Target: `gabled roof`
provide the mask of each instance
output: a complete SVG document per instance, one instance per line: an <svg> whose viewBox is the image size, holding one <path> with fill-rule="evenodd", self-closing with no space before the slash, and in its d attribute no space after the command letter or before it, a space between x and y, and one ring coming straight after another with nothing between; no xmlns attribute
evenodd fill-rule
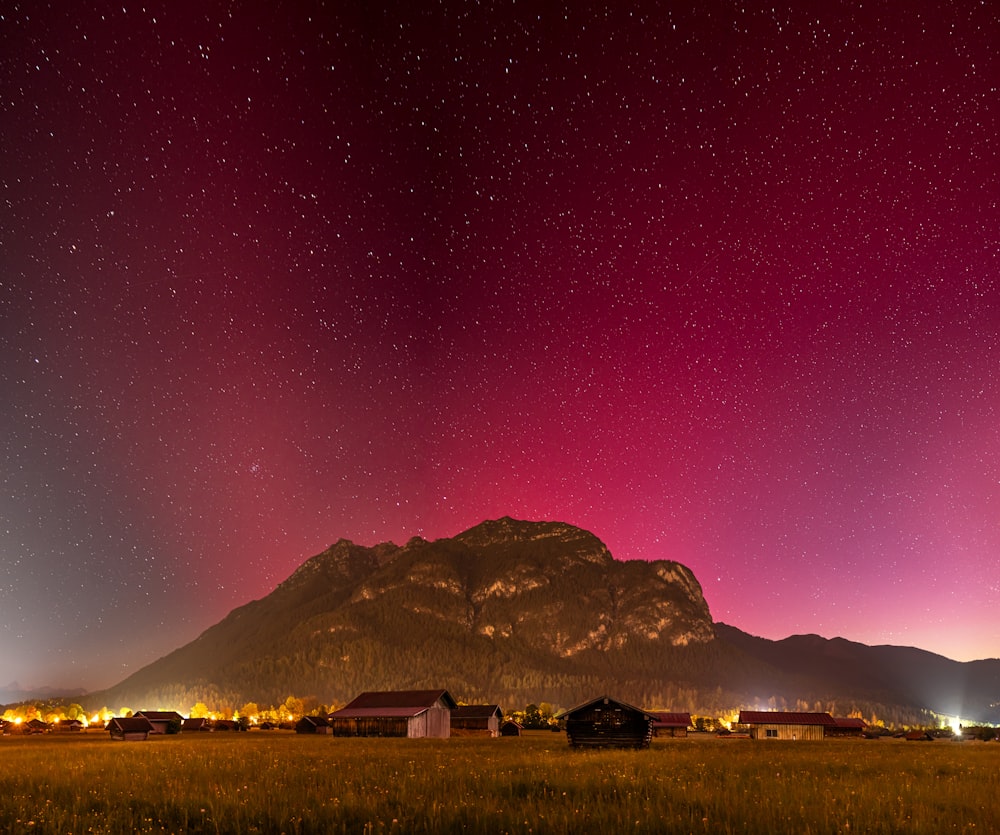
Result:
<svg viewBox="0 0 1000 835"><path fill-rule="evenodd" d="M453 710L457 705L447 690L408 690L406 691L367 691L362 693L349 703L345 708L383 708L387 707L398 708L418 707L425 708L431 707L440 699Z"/></svg>
<svg viewBox="0 0 1000 835"><path fill-rule="evenodd" d="M585 710L594 707L622 708L642 714L652 721L656 721L656 715L605 695L581 704L562 713L553 718L560 719L570 717L574 714Z"/></svg>
<svg viewBox="0 0 1000 835"><path fill-rule="evenodd" d="M309 715L310 716L304 716L299 720L299 724L304 723L312 725L316 727L328 727L330 723L326 717Z"/></svg>
<svg viewBox="0 0 1000 835"><path fill-rule="evenodd" d="M833 717L834 722L837 727L848 729L864 729L867 725L863 719L852 717Z"/></svg>
<svg viewBox="0 0 1000 835"><path fill-rule="evenodd" d="M460 705L452 709L452 718L489 718L496 715L502 718L503 714L499 705L493 704L487 705Z"/></svg>
<svg viewBox="0 0 1000 835"><path fill-rule="evenodd" d="M832 726L836 725L835 721L827 712L798 712L776 711L758 711L740 710L738 724L772 724L795 725L813 725Z"/></svg>
<svg viewBox="0 0 1000 835"><path fill-rule="evenodd" d="M139 717L144 717L151 721L170 721L175 719L180 720L184 719L177 711L140 710L135 712L132 716Z"/></svg>
<svg viewBox="0 0 1000 835"><path fill-rule="evenodd" d="M655 711L650 715L655 716L654 727L688 727L691 723L690 713L684 712L663 712Z"/></svg>
<svg viewBox="0 0 1000 835"><path fill-rule="evenodd" d="M366 691L358 696L343 708L329 714L330 718L373 718L377 717L396 718L406 718L416 716L431 708L440 700L453 711L457 706L454 700L446 690L412 690L410 691Z"/></svg>

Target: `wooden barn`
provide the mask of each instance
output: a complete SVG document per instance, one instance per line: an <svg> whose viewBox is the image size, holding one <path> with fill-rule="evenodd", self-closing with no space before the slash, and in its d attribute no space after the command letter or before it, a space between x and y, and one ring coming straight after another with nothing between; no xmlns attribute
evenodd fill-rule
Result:
<svg viewBox="0 0 1000 835"><path fill-rule="evenodd" d="M829 737L854 737L858 738L862 737L867 726L863 719L851 717L833 717L835 725L829 726L824 726L824 736Z"/></svg>
<svg viewBox="0 0 1000 835"><path fill-rule="evenodd" d="M824 738L826 728L835 726L834 719L827 712L750 711L741 709L738 720L738 726L745 727L751 739L820 740Z"/></svg>
<svg viewBox="0 0 1000 835"><path fill-rule="evenodd" d="M168 733L172 723L176 723L174 726L176 731L179 731L182 726L184 719L177 711L164 711L142 710L134 713L133 716L147 719L152 727L151 733L156 734L164 734Z"/></svg>
<svg viewBox="0 0 1000 835"><path fill-rule="evenodd" d="M78 733L85 730L85 725L80 719L66 719L58 720L53 724L52 729L57 732L64 733Z"/></svg>
<svg viewBox="0 0 1000 835"><path fill-rule="evenodd" d="M134 716L132 717L116 717L109 720L107 727L112 740L129 741L146 740L153 731L152 725L147 718Z"/></svg>
<svg viewBox="0 0 1000 835"><path fill-rule="evenodd" d="M447 690L413 690L409 691L384 691L364 692L343 708L328 715L334 736L434 738L446 738L450 736L451 712L458 706Z"/></svg>
<svg viewBox="0 0 1000 835"><path fill-rule="evenodd" d="M295 733L303 734L329 735L333 733L333 729L328 719L323 716L304 716L295 724Z"/></svg>
<svg viewBox="0 0 1000 835"><path fill-rule="evenodd" d="M520 724L513 720L506 720L501 725L499 731L499 735L503 737L515 737L521 735L522 727Z"/></svg>
<svg viewBox="0 0 1000 835"><path fill-rule="evenodd" d="M460 705L451 711L451 734L456 735L479 735L495 737L499 735L500 727L503 720L503 714L501 709L498 705L492 704L490 705Z"/></svg>
<svg viewBox="0 0 1000 835"><path fill-rule="evenodd" d="M181 727L181 732L207 732L212 730L211 724L207 718L203 717L190 717L183 720Z"/></svg>
<svg viewBox="0 0 1000 835"><path fill-rule="evenodd" d="M658 737L686 737L691 721L690 713L683 712L661 712L655 711L650 714L656 717L653 726L653 736Z"/></svg>
<svg viewBox="0 0 1000 835"><path fill-rule="evenodd" d="M22 732L26 734L39 734L51 731L51 725L38 718L33 718L22 725Z"/></svg>
<svg viewBox="0 0 1000 835"><path fill-rule="evenodd" d="M555 718L565 721L568 740L571 747L619 747L644 748L649 746L656 717L652 714L605 695L564 712Z"/></svg>

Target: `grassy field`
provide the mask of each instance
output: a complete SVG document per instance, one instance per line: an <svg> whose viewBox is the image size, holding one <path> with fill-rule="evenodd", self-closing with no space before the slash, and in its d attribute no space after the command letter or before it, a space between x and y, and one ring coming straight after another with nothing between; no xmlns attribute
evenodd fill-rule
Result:
<svg viewBox="0 0 1000 835"><path fill-rule="evenodd" d="M90 732L79 736L0 737L0 833L202 832L219 833L515 833L891 833L996 832L1000 822L1000 743L842 740L781 742L695 738L657 741L646 751L571 751L562 734L545 733L510 739L455 738L448 740L347 740L272 732L192 734L131 743L113 742L103 733Z"/></svg>

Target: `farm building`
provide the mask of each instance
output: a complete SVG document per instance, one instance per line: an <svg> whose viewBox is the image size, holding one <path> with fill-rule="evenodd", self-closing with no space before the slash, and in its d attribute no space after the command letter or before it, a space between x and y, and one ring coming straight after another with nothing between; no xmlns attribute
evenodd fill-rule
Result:
<svg viewBox="0 0 1000 835"><path fill-rule="evenodd" d="M116 717L109 720L107 727L112 740L125 741L146 740L153 731L151 723L145 717Z"/></svg>
<svg viewBox="0 0 1000 835"><path fill-rule="evenodd" d="M656 719L653 724L653 735L657 737L686 737L688 728L691 724L690 713L670 712L651 712Z"/></svg>
<svg viewBox="0 0 1000 835"><path fill-rule="evenodd" d="M512 720L506 720L501 725L499 731L499 735L505 737L521 736L522 727L520 724Z"/></svg>
<svg viewBox="0 0 1000 835"><path fill-rule="evenodd" d="M82 732L85 728L84 723L78 719L64 719L56 721L52 726L52 729L57 732L64 733L71 733Z"/></svg>
<svg viewBox="0 0 1000 835"><path fill-rule="evenodd" d="M502 709L497 705L460 705L451 711L451 733L458 735L477 735L498 736L503 717Z"/></svg>
<svg viewBox="0 0 1000 835"><path fill-rule="evenodd" d="M565 712L554 718L565 719L568 742L573 747L649 747L656 715L606 696L602 696Z"/></svg>
<svg viewBox="0 0 1000 835"><path fill-rule="evenodd" d="M212 729L208 719L204 717L190 717L183 720L181 727L181 732L206 732Z"/></svg>
<svg viewBox="0 0 1000 835"><path fill-rule="evenodd" d="M51 730L51 725L37 718L33 718L22 725L23 733L28 734L37 734L46 733Z"/></svg>
<svg viewBox="0 0 1000 835"><path fill-rule="evenodd" d="M322 716L304 716L295 724L295 732L298 734L310 734L327 735L332 734L333 730L328 719Z"/></svg>
<svg viewBox="0 0 1000 835"><path fill-rule="evenodd" d="M152 727L151 733L156 734L164 734L168 733L172 723L175 723L175 730L179 730L184 720L182 716L175 711L162 711L145 710L135 712L133 716L147 719Z"/></svg>
<svg viewBox="0 0 1000 835"><path fill-rule="evenodd" d="M835 726L834 720L827 712L750 711L741 709L738 720L738 725L746 728L751 739L821 740L825 737L825 728Z"/></svg>
<svg viewBox="0 0 1000 835"><path fill-rule="evenodd" d="M447 690L414 690L410 691L384 691L364 692L343 708L328 715L335 736L396 737L421 738L425 737L446 738L450 736L450 712L458 706Z"/></svg>
<svg viewBox="0 0 1000 835"><path fill-rule="evenodd" d="M851 717L834 717L833 720L835 724L831 726L824 726L824 737L861 737L867 726L863 719Z"/></svg>

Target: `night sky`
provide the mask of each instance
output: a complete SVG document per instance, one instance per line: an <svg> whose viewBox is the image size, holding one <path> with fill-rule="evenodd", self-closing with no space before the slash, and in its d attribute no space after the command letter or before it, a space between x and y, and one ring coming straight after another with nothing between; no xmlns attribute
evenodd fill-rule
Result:
<svg viewBox="0 0 1000 835"><path fill-rule="evenodd" d="M307 558L343 536L362 545L453 536L489 517L566 521L594 532L619 559L678 559L697 574L714 617L770 639L804 632L925 648L959 660L1000 656L1000 165L997 161L1000 13L992 2L656 3L390 3L344 2L105 4L0 3L0 685L106 687L193 638L237 606L265 595Z"/></svg>

